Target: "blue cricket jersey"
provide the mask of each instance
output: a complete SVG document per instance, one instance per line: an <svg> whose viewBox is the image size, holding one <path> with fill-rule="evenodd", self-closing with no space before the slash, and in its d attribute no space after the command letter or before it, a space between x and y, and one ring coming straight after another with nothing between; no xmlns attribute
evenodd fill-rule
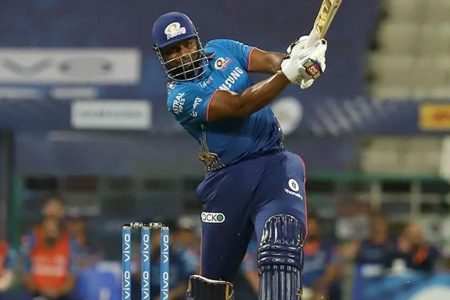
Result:
<svg viewBox="0 0 450 300"><path fill-rule="evenodd" d="M253 84L249 77L248 68L250 63L250 55L253 48L236 41L222 39L209 41L205 47L205 53L208 58L207 70L202 76L196 79L184 82L169 82L167 105L168 109L189 134L193 136L200 144L200 152L199 157L205 164L207 171L213 171L236 163L240 161L256 157L262 154L282 149L283 133L270 107L265 107L247 117L226 119L212 122L208 122L208 112L211 101L216 101L213 96L217 90L226 90L241 93Z"/></svg>

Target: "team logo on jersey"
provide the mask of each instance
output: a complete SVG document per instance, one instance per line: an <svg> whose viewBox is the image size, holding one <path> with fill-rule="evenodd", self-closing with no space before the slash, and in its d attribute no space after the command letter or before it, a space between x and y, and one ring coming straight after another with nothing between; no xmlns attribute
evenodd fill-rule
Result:
<svg viewBox="0 0 450 300"><path fill-rule="evenodd" d="M181 24L178 22L173 22L166 27L164 31L167 37L167 40L186 33L186 29L185 27L181 27Z"/></svg>
<svg viewBox="0 0 450 300"><path fill-rule="evenodd" d="M220 57L215 62L215 69L220 70L225 70L231 62L231 60L230 58L226 58Z"/></svg>
<svg viewBox="0 0 450 300"><path fill-rule="evenodd" d="M298 183L295 179L289 179L288 183L289 189L285 188L284 191L288 194L295 196L303 200L303 196L299 193L300 187Z"/></svg>
<svg viewBox="0 0 450 300"><path fill-rule="evenodd" d="M222 213L203 212L201 214L201 218L202 222L207 223L223 223L225 220L225 215Z"/></svg>

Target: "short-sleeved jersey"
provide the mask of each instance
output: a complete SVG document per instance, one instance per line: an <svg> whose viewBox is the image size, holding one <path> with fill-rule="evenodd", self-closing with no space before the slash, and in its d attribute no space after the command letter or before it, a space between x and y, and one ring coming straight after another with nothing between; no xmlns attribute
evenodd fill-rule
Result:
<svg viewBox="0 0 450 300"><path fill-rule="evenodd" d="M207 171L213 171L236 163L240 161L253 158L265 153L282 149L282 131L270 107L265 107L247 117L231 118L212 122L208 122L208 113L210 102L214 100L215 91L224 90L241 93L253 84L248 73L251 53L253 48L236 41L222 39L209 41L205 47L205 53L208 58L207 70L200 78L183 82L168 82L168 92L167 107L184 129L200 143L200 153L199 158L205 163Z"/></svg>

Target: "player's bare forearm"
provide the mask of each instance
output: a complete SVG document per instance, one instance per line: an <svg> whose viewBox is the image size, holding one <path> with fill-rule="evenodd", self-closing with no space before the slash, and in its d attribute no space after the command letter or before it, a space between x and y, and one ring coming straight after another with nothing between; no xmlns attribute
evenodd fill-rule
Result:
<svg viewBox="0 0 450 300"><path fill-rule="evenodd" d="M209 122L227 118L248 116L272 102L273 100L290 82L287 78L281 71L277 71L275 75L252 86L243 91L241 94L225 91L217 91L210 103L208 122Z"/></svg>
<svg viewBox="0 0 450 300"><path fill-rule="evenodd" d="M248 72L259 72L264 73L275 74L279 69L280 71L280 66L282 61L285 56L285 54L277 52L269 52L256 48L255 47L251 54L249 68Z"/></svg>
<svg viewBox="0 0 450 300"><path fill-rule="evenodd" d="M248 88L240 95L241 101L241 110L245 116L253 113L259 110L273 101L273 100L287 85L291 83L287 78L281 71L277 71L277 73L269 78L258 83Z"/></svg>

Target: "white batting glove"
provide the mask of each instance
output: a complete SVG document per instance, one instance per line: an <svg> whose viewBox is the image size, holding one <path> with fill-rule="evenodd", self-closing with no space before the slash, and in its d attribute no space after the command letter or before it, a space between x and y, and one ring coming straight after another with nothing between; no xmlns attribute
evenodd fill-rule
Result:
<svg viewBox="0 0 450 300"><path fill-rule="evenodd" d="M313 83L315 79L319 77L326 69L325 55L327 48L327 44L326 40L320 40L313 46L305 50L305 46L309 36L302 36L291 44L288 48L287 51L289 55L282 63L282 70L291 82L299 85L303 89L309 88ZM294 76L294 67L290 66L290 62L297 60L298 65L298 75Z"/></svg>
<svg viewBox="0 0 450 300"><path fill-rule="evenodd" d="M281 70L290 81L297 84L302 80L299 78L299 59L298 61L299 55L300 50L304 49L308 36L302 36L290 44L287 50L288 54L282 62L281 66Z"/></svg>
<svg viewBox="0 0 450 300"><path fill-rule="evenodd" d="M299 84L301 89L306 89L310 87L311 87L314 82L314 79L310 79L308 80L302 79Z"/></svg>
<svg viewBox="0 0 450 300"><path fill-rule="evenodd" d="M300 62L298 57L292 57L288 55L283 59L283 60L281 64L281 70L291 83L299 84L298 83L303 79L299 76L301 75L299 69L301 67Z"/></svg>
<svg viewBox="0 0 450 300"><path fill-rule="evenodd" d="M299 56L299 52L305 48L308 38L308 36L306 35L298 38L298 39L291 43L287 49L287 53L290 55L295 56Z"/></svg>

